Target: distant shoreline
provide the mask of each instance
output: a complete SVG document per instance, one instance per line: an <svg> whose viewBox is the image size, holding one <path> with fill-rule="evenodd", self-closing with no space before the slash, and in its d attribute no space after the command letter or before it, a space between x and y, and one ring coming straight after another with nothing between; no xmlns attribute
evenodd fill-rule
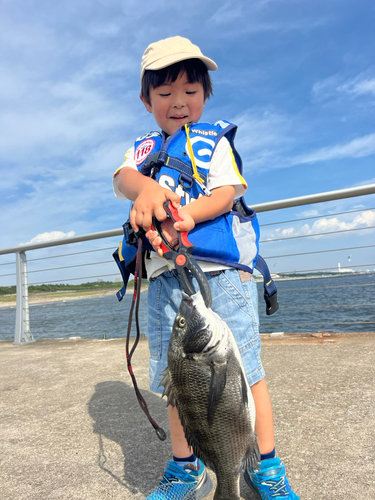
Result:
<svg viewBox="0 0 375 500"><path fill-rule="evenodd" d="M101 297L106 296L110 294L115 293L114 291L96 291L83 293L79 291L70 293L62 292L50 293L47 295L29 295L29 305L43 304L47 303L78 300L88 298ZM4 300L6 296L0 297L0 308L15 307L16 305L16 296L10 300Z"/></svg>
<svg viewBox="0 0 375 500"><path fill-rule="evenodd" d="M81 291L73 291L69 292L65 291L53 292L45 292L42 294L29 294L29 305L36 305L57 302L62 302L94 298L103 297L111 295L115 296L117 290L113 289L104 289L102 290L96 290L83 292ZM0 308L16 308L16 295L8 296L10 300L4 300L8 297L5 295L0 297ZM133 288L129 288L126 293L133 293ZM147 291L147 285L146 287L142 287L141 292Z"/></svg>

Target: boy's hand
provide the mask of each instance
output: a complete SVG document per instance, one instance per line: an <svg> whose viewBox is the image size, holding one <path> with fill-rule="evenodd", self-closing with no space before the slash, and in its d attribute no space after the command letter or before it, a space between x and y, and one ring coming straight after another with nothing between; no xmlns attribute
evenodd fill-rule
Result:
<svg viewBox="0 0 375 500"><path fill-rule="evenodd" d="M184 232L184 231L188 232L194 228L195 226L195 222L192 216L184 211L183 207L182 209L178 211L178 214L182 220L178 221L174 224L174 228L179 231Z"/></svg>
<svg viewBox="0 0 375 500"><path fill-rule="evenodd" d="M163 233L169 244L173 249L177 249L179 241L178 240L177 231L189 231L195 227L195 223L192 217L188 214L179 211L179 215L183 220L175 223L169 218L162 223L161 226ZM146 236L159 256L163 257L163 252L161 248L162 240L157 231L150 230L146 234Z"/></svg>
<svg viewBox="0 0 375 500"><path fill-rule="evenodd" d="M159 186L155 181L152 184L145 186L135 200L133 208L130 214L130 221L132 226L135 231L139 231L139 227L143 227L146 232L150 231L152 223L152 217L155 216L159 221L163 221L168 217L163 206L165 201L170 200L175 208L179 208L180 204L180 198L177 194L170 190Z"/></svg>

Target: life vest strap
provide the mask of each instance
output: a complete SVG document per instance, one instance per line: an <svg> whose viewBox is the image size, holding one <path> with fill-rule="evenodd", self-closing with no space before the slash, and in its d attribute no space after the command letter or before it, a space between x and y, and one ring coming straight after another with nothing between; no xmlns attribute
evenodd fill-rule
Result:
<svg viewBox="0 0 375 500"><path fill-rule="evenodd" d="M279 305L277 301L277 289L275 284L272 278L268 267L264 259L259 255L257 261L255 268L262 274L264 282L264 299L266 303L266 314L271 315L279 309Z"/></svg>

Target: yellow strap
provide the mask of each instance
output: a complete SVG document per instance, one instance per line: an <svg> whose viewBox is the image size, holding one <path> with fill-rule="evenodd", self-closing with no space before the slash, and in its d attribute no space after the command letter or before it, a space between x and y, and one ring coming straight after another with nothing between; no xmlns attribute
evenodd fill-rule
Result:
<svg viewBox="0 0 375 500"><path fill-rule="evenodd" d="M124 259L122 253L122 248L123 242L121 241L120 240L119 245L118 253L120 261L124 261Z"/></svg>
<svg viewBox="0 0 375 500"><path fill-rule="evenodd" d="M199 182L199 183L204 184L204 180L200 177L196 166L195 159L192 146L191 143L189 133L189 129L187 124L185 124L185 129L187 138L187 142L189 154L193 169L193 178Z"/></svg>
<svg viewBox="0 0 375 500"><path fill-rule="evenodd" d="M230 153L232 158L232 162L234 169L240 180L242 185L247 188L247 184L245 180L240 173L233 153L232 147L229 147Z"/></svg>

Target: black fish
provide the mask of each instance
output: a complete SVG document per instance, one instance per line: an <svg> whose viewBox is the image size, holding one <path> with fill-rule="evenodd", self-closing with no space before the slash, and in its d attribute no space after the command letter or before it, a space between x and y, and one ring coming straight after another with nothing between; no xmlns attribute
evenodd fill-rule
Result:
<svg viewBox="0 0 375 500"><path fill-rule="evenodd" d="M254 427L255 419L255 409L251 391L245 376L240 354L232 333L227 324L215 313L205 306L201 293L199 292L190 297L183 292L180 307L175 320L168 351L168 367L163 373L164 377L161 383L164 387L163 395L167 395L168 403L177 407L187 441L199 458L216 473L217 487L213 500L238 500L240 496L239 480L241 471L257 468L260 458Z"/></svg>

